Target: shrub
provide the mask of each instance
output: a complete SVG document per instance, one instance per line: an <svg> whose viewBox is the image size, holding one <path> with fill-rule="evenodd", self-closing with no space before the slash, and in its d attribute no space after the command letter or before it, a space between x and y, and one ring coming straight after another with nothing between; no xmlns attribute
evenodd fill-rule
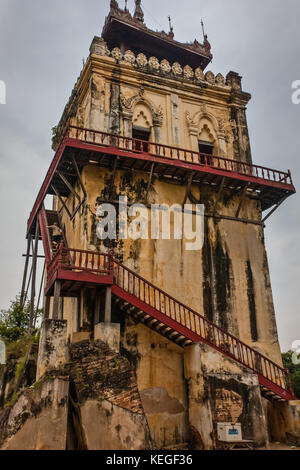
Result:
<svg viewBox="0 0 300 470"><path fill-rule="evenodd" d="M294 392L297 398L300 399L300 364L294 364L292 360L293 351L289 351L287 352L282 354L283 361L284 367L289 369L291 378L292 385L294 390Z"/></svg>
<svg viewBox="0 0 300 470"><path fill-rule="evenodd" d="M30 302L27 302L23 307L20 301L19 295L15 300L11 302L10 307L6 310L1 310L0 315L0 337L7 342L10 343L14 342L21 338L27 332L29 327L30 311ZM37 312L37 319L41 317L42 310L39 309Z"/></svg>

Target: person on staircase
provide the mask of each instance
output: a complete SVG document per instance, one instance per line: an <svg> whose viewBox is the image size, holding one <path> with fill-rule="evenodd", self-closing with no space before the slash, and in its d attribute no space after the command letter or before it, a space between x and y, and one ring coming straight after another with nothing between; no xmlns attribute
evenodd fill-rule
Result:
<svg viewBox="0 0 300 470"><path fill-rule="evenodd" d="M47 226L49 227L47 228L52 230L52 239L53 251L56 251L59 247L60 244L62 240L62 236L63 232L61 228L59 226L57 222L54 222L53 225Z"/></svg>

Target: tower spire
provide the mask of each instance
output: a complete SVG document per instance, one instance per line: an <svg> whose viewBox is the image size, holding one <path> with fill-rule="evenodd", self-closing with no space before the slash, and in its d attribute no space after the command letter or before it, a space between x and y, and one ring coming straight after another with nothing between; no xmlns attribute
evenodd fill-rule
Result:
<svg viewBox="0 0 300 470"><path fill-rule="evenodd" d="M206 50L209 52L211 51L211 46L208 40L208 37L206 33L205 35L204 25L203 21L201 18L201 23L204 40L204 43L203 43Z"/></svg>
<svg viewBox="0 0 300 470"><path fill-rule="evenodd" d="M170 15L168 17L169 23L169 27L170 29L169 34L170 38L172 38L173 40L174 36L174 28L173 28Z"/></svg>
<svg viewBox="0 0 300 470"><path fill-rule="evenodd" d="M118 9L119 7L118 2L115 0L110 0L110 9L113 10Z"/></svg>
<svg viewBox="0 0 300 470"><path fill-rule="evenodd" d="M144 14L141 5L141 0L135 0L135 8L134 19L136 19L138 21L143 23L144 21Z"/></svg>
<svg viewBox="0 0 300 470"><path fill-rule="evenodd" d="M205 37L205 33L203 19L201 19L201 24L203 35L204 39Z"/></svg>

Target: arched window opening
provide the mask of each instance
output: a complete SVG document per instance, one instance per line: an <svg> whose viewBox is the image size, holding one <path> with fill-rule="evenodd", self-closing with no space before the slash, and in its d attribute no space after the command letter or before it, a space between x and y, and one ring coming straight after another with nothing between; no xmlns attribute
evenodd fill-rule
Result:
<svg viewBox="0 0 300 470"><path fill-rule="evenodd" d="M137 139L138 141L135 141L135 149L139 151L148 152L149 152L149 146L148 142L150 141L150 129L148 128L141 127L137 126L133 126L132 131L132 137L133 139ZM140 142L140 141L142 141L144 142Z"/></svg>
<svg viewBox="0 0 300 470"><path fill-rule="evenodd" d="M198 145L200 156L200 162L203 164L210 164L211 160L211 156L214 155L215 151L215 140L213 135L210 129L207 124L204 124L199 134L198 141Z"/></svg>
<svg viewBox="0 0 300 470"><path fill-rule="evenodd" d="M133 116L132 129L132 139L138 139L133 141L133 145L135 150L144 152L148 153L150 151L149 146L149 142L151 139L151 131L153 126L152 121L152 117L151 110L143 103L139 103L135 108Z"/></svg>

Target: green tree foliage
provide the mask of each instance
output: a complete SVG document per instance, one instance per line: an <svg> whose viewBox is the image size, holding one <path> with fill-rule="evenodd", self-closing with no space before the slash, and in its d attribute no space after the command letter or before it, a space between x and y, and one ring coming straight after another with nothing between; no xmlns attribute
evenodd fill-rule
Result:
<svg viewBox="0 0 300 470"><path fill-rule="evenodd" d="M297 398L300 399L300 363L296 365L293 361L292 357L294 353L293 351L289 351L287 352L282 354L283 361L284 367L289 369L291 377L292 387L293 385L294 392Z"/></svg>
<svg viewBox="0 0 300 470"><path fill-rule="evenodd" d="M15 342L28 332L29 327L30 309L30 302L28 302L23 306L21 305L19 296L17 296L15 300L11 302L10 307L6 310L1 310L0 315L0 337L5 341L9 343ZM42 310L37 310L36 320L38 321L41 316Z"/></svg>

